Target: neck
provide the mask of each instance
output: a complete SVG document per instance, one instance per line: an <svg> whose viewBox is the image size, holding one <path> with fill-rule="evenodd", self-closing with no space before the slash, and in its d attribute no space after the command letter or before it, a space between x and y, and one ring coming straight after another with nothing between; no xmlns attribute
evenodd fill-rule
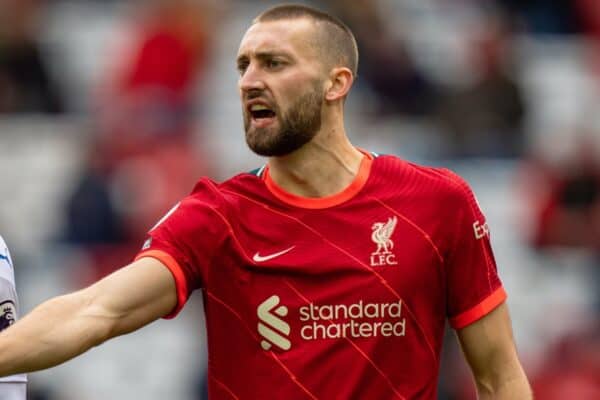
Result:
<svg viewBox="0 0 600 400"><path fill-rule="evenodd" d="M342 127L338 130L332 129L320 131L312 141L290 154L279 157L273 157L269 159L270 178L280 187L291 194L304 197L324 197L333 195L342 191L351 184L357 174L364 155L352 145Z"/></svg>

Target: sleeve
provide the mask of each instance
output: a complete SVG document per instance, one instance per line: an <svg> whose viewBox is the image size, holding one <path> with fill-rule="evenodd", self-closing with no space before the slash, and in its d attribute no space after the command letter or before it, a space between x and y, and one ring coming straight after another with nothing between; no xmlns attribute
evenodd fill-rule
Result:
<svg viewBox="0 0 600 400"><path fill-rule="evenodd" d="M7 247L1 236L0 238L0 331L4 330L16 322L18 318L18 300L15 286L13 264ZM0 399L13 400L25 400L27 376L24 374L19 374L0 378Z"/></svg>
<svg viewBox="0 0 600 400"><path fill-rule="evenodd" d="M0 382L0 399L5 400L26 400L27 396L26 395L26 382Z"/></svg>
<svg viewBox="0 0 600 400"><path fill-rule="evenodd" d="M455 329L460 329L478 320L490 312L503 302L507 297L499 277L490 242L490 234L487 222L470 187L462 178L455 175L454 179L459 188L452 198L454 206L447 209L453 214L448 216L448 221L455 221L447 226L451 229L451 246L446 265L447 313L451 326Z"/></svg>
<svg viewBox="0 0 600 400"><path fill-rule="evenodd" d="M177 306L164 318L169 319L175 317L181 310L192 292L196 289L203 287L208 278L208 272L215 256L223 246L224 239L228 232L223 215L215 204L205 197L201 190L198 194L196 190L193 194L187 197L170 210L149 232L142 248L135 258L151 257L159 260L170 270L176 282L177 298Z"/></svg>
<svg viewBox="0 0 600 400"><path fill-rule="evenodd" d="M1 331L7 328L15 322L17 318L17 299L15 289L12 283L3 278L0 278L0 331Z"/></svg>
<svg viewBox="0 0 600 400"><path fill-rule="evenodd" d="M6 329L16 321L17 317L17 297L15 288L13 266L9 251L3 239L0 236L0 331Z"/></svg>
<svg viewBox="0 0 600 400"><path fill-rule="evenodd" d="M6 244L0 235L0 278L4 279L8 281L14 286L14 277L13 264L10 253Z"/></svg>

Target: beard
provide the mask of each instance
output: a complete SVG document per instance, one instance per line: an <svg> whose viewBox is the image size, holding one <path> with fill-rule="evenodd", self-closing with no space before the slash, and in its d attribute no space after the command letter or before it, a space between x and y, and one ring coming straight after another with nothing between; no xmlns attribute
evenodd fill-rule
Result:
<svg viewBox="0 0 600 400"><path fill-rule="evenodd" d="M324 102L321 81L314 83L312 89L296 99L284 114L277 108L275 108L277 127L272 126L261 128L252 128L251 123L251 114L245 110L244 117L244 122L246 141L250 149L258 155L270 157L287 155L300 148L314 138L321 127L322 121L321 111Z"/></svg>

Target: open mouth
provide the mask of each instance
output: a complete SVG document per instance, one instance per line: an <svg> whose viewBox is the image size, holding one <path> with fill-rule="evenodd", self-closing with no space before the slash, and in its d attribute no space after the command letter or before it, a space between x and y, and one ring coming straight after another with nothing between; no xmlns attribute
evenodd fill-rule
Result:
<svg viewBox="0 0 600 400"><path fill-rule="evenodd" d="M276 115L274 111L265 105L261 104L254 104L249 107L249 111L253 121L260 125L265 125L273 121Z"/></svg>

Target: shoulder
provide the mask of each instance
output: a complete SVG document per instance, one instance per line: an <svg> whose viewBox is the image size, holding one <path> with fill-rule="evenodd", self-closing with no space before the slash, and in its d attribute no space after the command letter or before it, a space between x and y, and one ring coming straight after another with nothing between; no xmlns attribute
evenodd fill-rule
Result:
<svg viewBox="0 0 600 400"><path fill-rule="evenodd" d="M192 192L188 197L201 200L206 202L217 203L224 200L229 192L241 192L253 190L262 185L262 180L261 175L263 168L259 168L252 171L240 173L222 182L218 183L211 179L206 177L201 178L196 184Z"/></svg>
<svg viewBox="0 0 600 400"><path fill-rule="evenodd" d="M218 182L206 177L201 178L194 187L191 193L180 201L179 206L180 209L188 209L209 208L215 210L226 210L233 204L240 201L240 197L256 197L256 194L260 192L264 186L262 179L253 172L247 172L238 174L222 182Z"/></svg>
<svg viewBox="0 0 600 400"><path fill-rule="evenodd" d="M5 242L1 236L0 238L0 302L4 301L7 297L7 296L11 295L14 287L14 277L13 264L7 247Z"/></svg>
<svg viewBox="0 0 600 400"><path fill-rule="evenodd" d="M0 235L0 267L8 266L11 271L13 267L13 266L9 250L3 238ZM0 275L2 271L0 268L0 270Z"/></svg>
<svg viewBox="0 0 600 400"><path fill-rule="evenodd" d="M229 192L250 192L258 190L264 186L263 179L263 175L266 165L251 171L240 173L221 183L219 187L224 191Z"/></svg>
<svg viewBox="0 0 600 400"><path fill-rule="evenodd" d="M422 165L407 161L393 155L381 155L377 157L375 173L381 179L388 181L400 181L403 186L407 186L427 192L432 192L440 196L447 196L453 198L468 198L471 194L471 188L464 178L447 168Z"/></svg>
<svg viewBox="0 0 600 400"><path fill-rule="evenodd" d="M151 231L168 220L170 225L178 225L192 227L197 226L199 221L207 222L217 220L229 219L234 204L239 201L239 194L256 192L258 187L262 184L262 180L257 176L250 173L241 173L223 182L219 183L207 177L200 178L195 185L191 193L183 198L157 222Z"/></svg>
<svg viewBox="0 0 600 400"><path fill-rule="evenodd" d="M5 254L6 249L7 251L7 246L2 236L0 234L0 254Z"/></svg>

